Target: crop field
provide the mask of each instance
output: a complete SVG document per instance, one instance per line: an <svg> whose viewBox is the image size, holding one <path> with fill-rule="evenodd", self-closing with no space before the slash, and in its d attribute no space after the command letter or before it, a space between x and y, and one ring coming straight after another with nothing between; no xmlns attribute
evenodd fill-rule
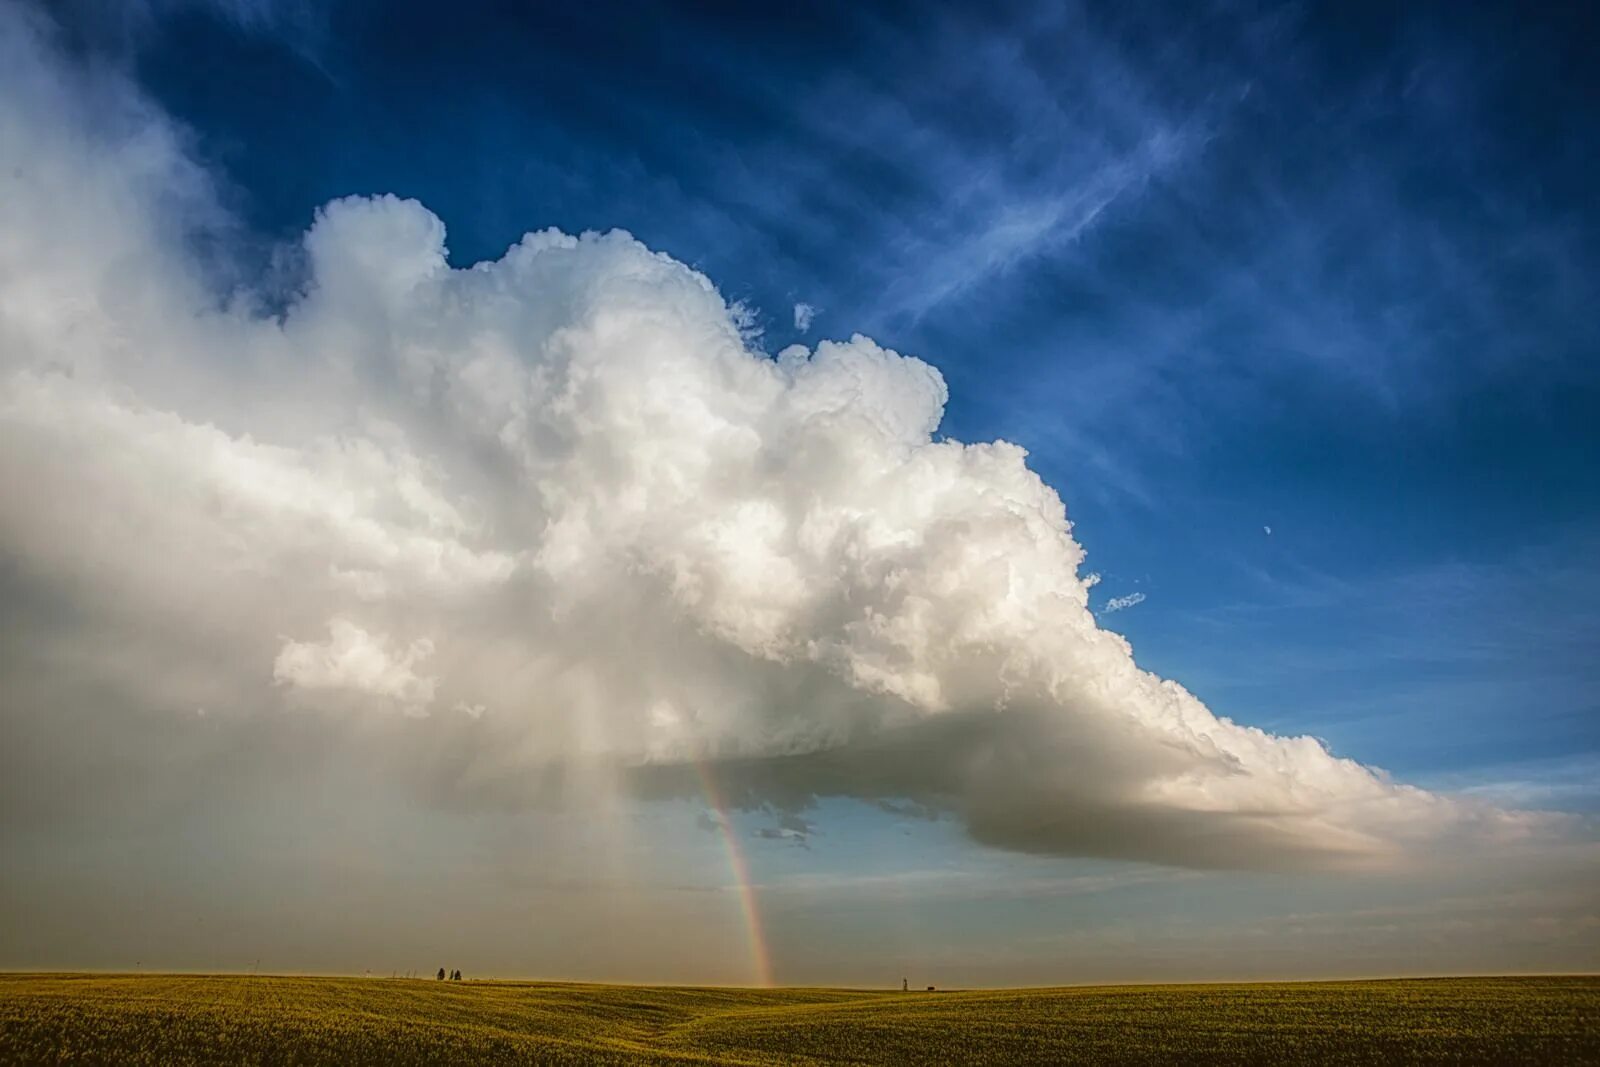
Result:
<svg viewBox="0 0 1600 1067"><path fill-rule="evenodd" d="M1330 1063L1600 1064L1600 977L1489 978L1232 985L1090 987L907 994L858 990L641 987L520 982L242 976L0 974L0 1063L245 1064L821 1064Z"/></svg>

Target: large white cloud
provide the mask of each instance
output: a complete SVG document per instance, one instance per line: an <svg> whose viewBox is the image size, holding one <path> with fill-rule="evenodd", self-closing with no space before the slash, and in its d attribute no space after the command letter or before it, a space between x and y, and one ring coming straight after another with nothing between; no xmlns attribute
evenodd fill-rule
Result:
<svg viewBox="0 0 1600 1067"><path fill-rule="evenodd" d="M34 586L71 599L95 623L58 640L100 645L80 655L131 702L221 705L262 717L299 705L360 716L382 707L445 718L469 707L462 782L503 784L564 763L601 764L648 791L694 760L713 759L746 798L796 804L823 794L910 800L958 813L978 838L1005 847L1218 866L1372 861L1460 827L1514 832L1519 819L1397 784L1307 738L1278 737L1218 716L1179 685L1138 668L1126 640L1097 626L1064 504L1013 445L936 439L947 387L934 367L858 336L769 355L750 349L733 312L706 278L624 234L531 233L496 261L450 269L441 221L414 200L351 197L323 207L303 240L308 282L277 316L249 289L220 292L192 237L228 227L174 128L114 76L95 81L57 58L28 18L8 9L0 22L0 125L0 547Z"/></svg>

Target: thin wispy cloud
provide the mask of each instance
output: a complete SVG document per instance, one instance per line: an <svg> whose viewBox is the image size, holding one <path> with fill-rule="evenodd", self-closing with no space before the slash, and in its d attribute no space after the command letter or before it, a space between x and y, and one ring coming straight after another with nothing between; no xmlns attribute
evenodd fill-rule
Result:
<svg viewBox="0 0 1600 1067"><path fill-rule="evenodd" d="M884 286L869 308L875 322L905 326L1033 259L1057 252L1084 238L1100 221L1203 149L1218 99L1210 95L1177 111L1157 102L1143 71L1086 17L1070 14L1024 29L998 31L952 22L938 36L933 62L952 68L960 56L977 61L959 64L974 80L943 90L925 89L889 97L863 83L847 83L824 90L812 121L829 136L903 166L916 191L913 214L889 214L875 221ZM983 111L1001 136L980 146L946 117L951 107Z"/></svg>
<svg viewBox="0 0 1600 1067"><path fill-rule="evenodd" d="M895 281L885 295L884 314L890 317L905 315L915 320L959 294L992 279L1001 277L1024 261L1083 238L1117 201L1132 196L1184 155L1187 139L1158 132L1141 144L1133 153L1104 161L1065 190L1043 195L1025 194L1014 188L964 191L952 206L961 217L974 218L977 224L934 248L916 271Z"/></svg>

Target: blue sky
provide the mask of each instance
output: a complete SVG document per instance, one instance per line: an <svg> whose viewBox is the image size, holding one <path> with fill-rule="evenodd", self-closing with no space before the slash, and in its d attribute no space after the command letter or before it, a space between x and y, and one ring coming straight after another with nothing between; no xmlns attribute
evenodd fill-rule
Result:
<svg viewBox="0 0 1600 1067"><path fill-rule="evenodd" d="M830 4L777 11L670 5L607 8L399 5L174 7L111 21L85 8L75 21L90 48L133 51L140 82L186 126L261 245L299 233L321 202L358 191L418 197L445 221L455 265L496 257L529 228L623 229L707 274L750 311L766 348L859 332L936 364L951 385L944 432L962 440L1012 439L1064 497L1104 599L1145 594L1108 623L1131 637L1142 662L1244 721L1322 736L1340 751L1421 780L1537 779L1600 752L1594 647L1600 502L1600 371L1596 371L1597 226L1591 177L1600 165L1596 72L1581 54L1593 13L1434 4L1114 10L991 4L978 11ZM797 303L816 308L809 332L796 330Z"/></svg>
<svg viewBox="0 0 1600 1067"><path fill-rule="evenodd" d="M217 310L238 294L315 349L319 254L304 234L328 202L357 194L415 198L445 224L451 267L498 260L530 230L623 231L711 279L761 352L860 334L937 367L949 389L939 437L1016 442L1067 507L1099 625L1126 636L1141 668L1184 684L1219 716L1285 736L1303 735L1405 782L1520 810L1600 812L1600 367L1594 309L1600 308L1600 71L1585 52L1600 17L1575 5L930 5L105 3L51 5L63 52L39 62L91 102L101 79L176 130L174 153L208 173L220 211L183 234ZM272 632L238 656L266 711L218 711L249 625L230 618L181 641L172 603L116 590L131 565L98 544L55 562L22 506L0 512L0 585L61 641L128 648L108 667L0 615L0 658L47 680L0 711L39 782L81 774L117 801L21 799L0 829L27 860L1 915L37 898L63 901L50 915L0 924L0 966L111 965L153 955L129 929L172 929L171 967L229 967L298 906L306 910L272 966L343 971L422 950L458 876L478 907L453 930L485 971L609 978L746 981L745 967L694 945L736 944L722 842L692 791L609 819L604 840L528 801L557 780L507 788L497 776L531 745L468 699L469 714L381 727L285 718L284 655L314 656L327 605L248 600ZM876 780L736 812L781 981L876 981L878 964L960 984L1565 968L1594 963L1591 820L1520 873L1443 847L1429 872L1308 879L1113 847L1053 855L884 797ZM193 424L287 447L301 426L360 436L365 422L326 423L315 368L252 410L262 340L227 347L174 359L193 380L122 382ZM435 691L411 672L436 646L404 641L432 603L420 600L350 640L399 672L388 696ZM415 435L456 476L439 498L464 510L498 469L458 467L435 423ZM835 679L746 683L736 668L725 692L832 697ZM495 600L460 631L499 650L511 611ZM819 768L729 762L729 788L771 770L778 790ZM931 733L884 774L913 785L942 740ZM210 512L171 535L201 574ZM199 660L151 684L122 659L188 664L166 640ZM653 668L649 629L604 633ZM371 885L388 893L359 930L341 924ZM100 730L82 694L144 726ZM401 371L381 368L365 384L380 411ZM121 143L64 104L83 143ZM178 330L146 334L180 352L203 346ZM105 904L96 886L133 885L134 903ZM191 911L223 933L185 941ZM105 302L113 319L140 301L119 288ZM589 940L577 955L546 915ZM537 635L530 660L565 646ZM384 768L425 784L397 792ZM148 496L180 497L152 472ZM162 544L156 519L132 535Z"/></svg>

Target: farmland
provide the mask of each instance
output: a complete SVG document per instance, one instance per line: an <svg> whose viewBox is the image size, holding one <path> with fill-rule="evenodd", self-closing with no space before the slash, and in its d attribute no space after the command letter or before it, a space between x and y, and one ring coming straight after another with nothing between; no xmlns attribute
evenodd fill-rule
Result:
<svg viewBox="0 0 1600 1067"><path fill-rule="evenodd" d="M1600 1063L1600 977L1487 978L1281 984L1101 987L925 993L824 989L748 989L614 986L522 982L245 976L0 974L0 1063L161 1064L469 1063L836 1064L844 1063L1021 1064L1220 1062L1233 1063Z"/></svg>

